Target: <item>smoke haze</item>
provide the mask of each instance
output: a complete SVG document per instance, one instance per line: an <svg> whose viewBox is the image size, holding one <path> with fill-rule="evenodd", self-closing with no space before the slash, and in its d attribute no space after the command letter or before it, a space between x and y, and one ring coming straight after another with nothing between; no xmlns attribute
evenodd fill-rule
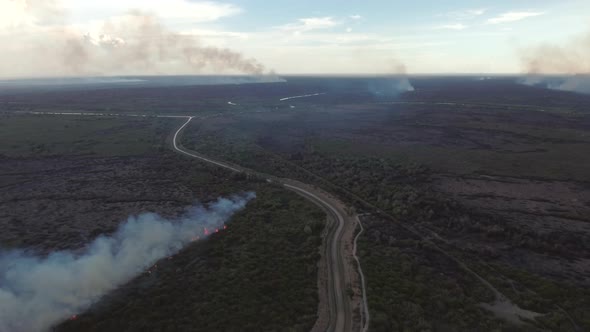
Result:
<svg viewBox="0 0 590 332"><path fill-rule="evenodd" d="M522 62L528 76L522 83L532 85L543 85L548 88L552 89L585 93L590 93L590 33L577 37L562 45L556 45L546 44L542 45L522 51ZM546 77L549 75L554 77Z"/></svg>
<svg viewBox="0 0 590 332"><path fill-rule="evenodd" d="M97 238L80 253L69 251L55 252L46 257L39 257L22 251L0 252L0 331L21 332L46 331L54 324L84 310L106 293L141 273L160 259L176 253L190 242L205 237L224 225L234 213L244 208L249 201L256 197L254 192L228 198L221 198L206 207L199 205L190 208L183 216L176 220L167 220L156 214L150 213L129 217L112 236L102 236Z"/></svg>
<svg viewBox="0 0 590 332"><path fill-rule="evenodd" d="M389 71L384 73L384 77L378 77L370 82L368 89L373 95L386 97L395 96L405 92L410 92L415 90L408 78L407 73L406 66L397 60L392 59Z"/></svg>
<svg viewBox="0 0 590 332"><path fill-rule="evenodd" d="M0 23L0 41L4 47L0 65L0 73L6 77L87 76L142 75L187 75L204 73L262 75L266 74L264 66L254 59L250 59L235 51L203 45L198 36L173 32L166 28L155 15L136 10L129 11L126 15L114 17L97 25L92 32L86 31L82 28L67 24L67 12L51 0L0 0L0 8L16 7L14 11L23 14L7 22Z"/></svg>

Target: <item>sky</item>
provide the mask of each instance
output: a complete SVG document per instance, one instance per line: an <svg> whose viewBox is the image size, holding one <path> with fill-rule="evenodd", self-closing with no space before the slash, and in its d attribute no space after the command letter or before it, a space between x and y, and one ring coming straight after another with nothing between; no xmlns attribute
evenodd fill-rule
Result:
<svg viewBox="0 0 590 332"><path fill-rule="evenodd" d="M202 1L195 0L0 0L0 39L4 49L0 56L0 76L4 77L100 74L181 74L186 68L178 64L180 57L171 56L168 64L123 66L107 64L105 59L115 57L104 49L105 38L119 49L131 44L131 35L123 36L125 28L114 29L111 25L124 20L131 12L151 16L166 32L196 39L199 47L214 47L240 53L245 61L252 59L266 71L272 70L281 74L384 74L405 71L411 74L436 73L523 73L522 54L539 45L562 45L587 35L590 30L590 0L521 0L469 1L465 0L437 1L416 0L410 1L384 0L301 0L297 1L267 0ZM85 61L101 63L89 70L81 65L73 69L70 58L58 65L61 53L72 38L79 38L87 43L101 46L101 56L85 57ZM243 66L207 61L191 73L236 72L244 71ZM119 51L115 61L126 61L130 56ZM57 32L67 34L68 41L55 39ZM79 49L69 47L70 54Z"/></svg>

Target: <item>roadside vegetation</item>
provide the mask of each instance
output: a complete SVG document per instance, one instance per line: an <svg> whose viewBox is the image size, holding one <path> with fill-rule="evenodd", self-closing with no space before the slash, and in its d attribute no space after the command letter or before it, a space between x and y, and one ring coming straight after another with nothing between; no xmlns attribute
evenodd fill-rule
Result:
<svg viewBox="0 0 590 332"><path fill-rule="evenodd" d="M178 119L35 115L11 114L0 117L0 135L3 140L0 162L0 177L2 212L0 216L0 247L4 249L24 249L44 255L56 250L82 248L98 236L112 233L128 216L146 212L154 212L166 217L175 217L197 201L206 203L219 197L246 191L255 191L258 197L232 219L227 229L213 235L207 240L194 243L170 259L164 259L149 270L105 297L84 313L55 327L55 331L272 331L286 329L308 332L316 321L318 301L318 264L325 220L324 212L301 197L268 183L204 164L170 151L166 138L185 120Z"/></svg>
<svg viewBox="0 0 590 332"><path fill-rule="evenodd" d="M590 210L589 172L590 126L589 96L524 86L506 78L478 81L471 78L415 78L415 91L395 99L371 96L364 80L293 78L288 84L197 88L151 89L47 94L37 99L26 95L2 97L0 103L8 111L51 110L76 109L90 111L137 112L203 115L205 119L195 118L183 133L183 147L251 169L320 186L354 206L367 230L359 241L359 254L366 278L373 330L380 331L513 331L541 329L559 331L590 330L589 218ZM117 204L130 201L129 193L139 188L151 198L148 202L136 202L114 211L107 200L92 201L92 207L103 206L122 215L148 207L173 214L195 198L205 199L236 190L257 190L260 198L239 215L226 233L214 235L208 242L196 243L174 259L159 263L156 273L139 277L74 321L60 327L71 332L88 328L143 330L279 330L286 326L298 330L309 329L316 307L309 296L316 285L312 280L320 224L317 209L271 185L158 152L165 147L159 140L170 132L164 121L152 126L147 118L145 126L124 125L109 133L112 124L71 134L76 148L68 151L41 131L31 131L10 143L2 155L31 157L37 153L58 159L60 153L115 155L134 167L118 175L112 183L127 183L117 195ZM493 293L449 256L461 261L522 308L543 314L534 322L515 327L480 306L494 301ZM19 197L3 200L35 215L56 203L37 205L39 197ZM28 180L6 171L7 188L14 190ZM278 98L327 91L327 95L281 102ZM110 177L76 178L86 189ZM31 232L13 217L7 229L11 232ZM57 124L54 128L88 128L83 120ZM20 159L8 158L5 169L21 169ZM28 136L47 142L42 148L26 140ZM81 227L64 238L73 239L87 227ZM58 187L63 192L76 192L76 186ZM61 168L53 174L73 173L70 168ZM28 132L28 123L11 135ZM277 250L272 258L260 248ZM117 142L127 142L128 148L120 150ZM90 174L102 174L102 164ZM138 152L132 159L124 154ZM101 225L99 233L110 229Z"/></svg>
<svg viewBox="0 0 590 332"><path fill-rule="evenodd" d="M56 331L273 331L281 330L309 331L316 321L318 295L317 282L317 265L325 214L303 199L280 188L260 184L254 186L258 196L248 207L233 218L227 229L214 235L208 240L195 243L175 256L157 263L157 267L134 280L97 304L88 312L61 325Z"/></svg>
<svg viewBox="0 0 590 332"><path fill-rule="evenodd" d="M412 113L390 110L391 114L366 116L347 105L343 110L330 113L319 107L313 112L243 116L217 121L196 122L185 134L185 146L201 153L257 170L318 185L355 205L358 211L372 214L364 219L366 231L360 242L360 256L366 276L373 329L385 331L396 330L506 330L541 329L573 331L577 328L590 328L587 318L590 311L584 268L571 263L584 261L590 251L588 233L575 231L587 223L582 204L570 207L568 202L576 202L587 185L586 155L582 153L590 144L587 137L588 117L582 114L545 113L526 109L517 113L496 107L429 111L424 108L409 107ZM430 244L431 242L465 263L522 308L543 314L535 323L517 327L499 319L478 304L495 301L489 290ZM529 211L519 204L537 205L537 210ZM484 192L488 182L498 193ZM513 189L513 200L502 197ZM316 128L316 123L325 124L324 130ZM547 186L554 186L556 191L547 190Z"/></svg>

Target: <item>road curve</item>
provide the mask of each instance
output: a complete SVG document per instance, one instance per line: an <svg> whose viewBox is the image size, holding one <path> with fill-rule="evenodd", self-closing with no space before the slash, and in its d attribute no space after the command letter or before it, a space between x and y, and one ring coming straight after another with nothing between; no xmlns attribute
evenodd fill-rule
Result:
<svg viewBox="0 0 590 332"><path fill-rule="evenodd" d="M198 155L189 152L183 149L179 148L177 143L177 139L181 131L191 122L194 117L190 116L187 120L175 133L173 139L173 147L176 151L194 158L200 159L201 160L218 166L235 172L242 173L243 171L223 163L218 162Z"/></svg>
<svg viewBox="0 0 590 332"><path fill-rule="evenodd" d="M327 331L344 332L352 331L352 311L347 290L345 271L345 262L342 253L341 239L343 235L343 230L345 226L345 219L342 213L328 201L311 192L306 189L299 186L293 181L279 180L280 184L285 188L292 191L309 200L324 209L334 221L336 225L331 225L327 238L327 253L328 279L330 286L328 287L330 312L330 322ZM187 121L175 132L172 143L174 150L185 155L207 162L234 172L243 173L249 173L247 169L242 169L192 153L179 146L178 139L181 133L186 127L192 121L194 117L187 117ZM278 180L274 177L268 176L276 181Z"/></svg>
<svg viewBox="0 0 590 332"><path fill-rule="evenodd" d="M345 263L342 256L341 241L345 224L345 220L341 212L325 200L306 190L289 184L283 184L284 187L297 193L323 208L327 212L332 215L333 220L337 222L337 227L332 226L332 232L329 232L327 239L328 257L328 279L331 283L329 291L329 300L331 315L330 324L327 331L351 331L352 320L350 303L347 292L347 288L345 276Z"/></svg>

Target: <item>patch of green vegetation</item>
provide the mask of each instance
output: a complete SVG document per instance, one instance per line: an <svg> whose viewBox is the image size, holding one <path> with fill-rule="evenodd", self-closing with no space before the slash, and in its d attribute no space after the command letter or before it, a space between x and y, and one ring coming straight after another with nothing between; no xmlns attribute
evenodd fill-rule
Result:
<svg viewBox="0 0 590 332"><path fill-rule="evenodd" d="M590 181L590 176L585 165L590 164L590 155L579 152L590 147L590 144L563 144L558 146L545 144L538 144L539 152L517 153L453 147L440 147L429 145L395 146L385 146L377 144L357 143L350 141L323 139L314 141L314 149L319 152L336 158L353 155L360 158L373 157L389 158L402 163L414 163L426 165L441 172L457 174L482 174L534 178Z"/></svg>
<svg viewBox="0 0 590 332"><path fill-rule="evenodd" d="M369 305L371 313L371 330L376 331L408 331L457 330L482 330L491 331L495 329L508 328L507 324L496 319L489 313L479 307L478 303L489 301L493 298L492 294L475 279L457 269L455 264L437 252L429 248L427 244L419 240L415 240L394 224L369 222L365 224L367 233L359 243L360 253L364 272L366 276Z"/></svg>
<svg viewBox="0 0 590 332"><path fill-rule="evenodd" d="M0 115L0 155L11 157L46 156L53 155L84 155L107 156L138 155L163 151L167 147L166 138L175 126L179 124L179 119L130 117L74 116L38 115L6 115Z"/></svg>
<svg viewBox="0 0 590 332"><path fill-rule="evenodd" d="M451 199L443 197L432 190L430 176L432 171L425 165L394 157L365 157L359 144L357 153L349 153L351 148L348 142L341 142L342 153L323 153L322 149L311 148L312 152L281 157L246 141L235 143L226 137L217 137L213 135L197 142L199 151L273 174L315 183L353 202L356 197L369 202L412 228L426 226L468 236L502 237L502 241L517 247L523 246L538 253L555 252L554 235L526 231L489 215L474 214ZM374 317L373 328L385 331L400 329L423 330L443 326L463 330L472 328L488 330L496 329L509 330L514 328L494 319L477 304L493 301L478 282L469 281L470 274L460 269L450 277L438 275L457 269L456 263L444 257L434 257L428 243L413 239L413 235L404 235L401 228L383 223L379 225L366 225L366 235L361 238L361 258L367 279L371 311ZM478 269L482 257L494 257L494 251L470 252L452 246L446 248L471 266L505 294L524 308L547 313L540 326L557 326L552 321L564 323L561 311L553 305L562 299L551 294L513 293L503 274L488 268ZM581 313L587 312L588 306L580 298L580 293L573 292L573 303L579 304ZM458 295L449 293L449 283L459 285ZM371 155L371 150L364 146L364 153ZM408 270L408 266L413 266L419 272ZM522 283L529 288L527 280Z"/></svg>

